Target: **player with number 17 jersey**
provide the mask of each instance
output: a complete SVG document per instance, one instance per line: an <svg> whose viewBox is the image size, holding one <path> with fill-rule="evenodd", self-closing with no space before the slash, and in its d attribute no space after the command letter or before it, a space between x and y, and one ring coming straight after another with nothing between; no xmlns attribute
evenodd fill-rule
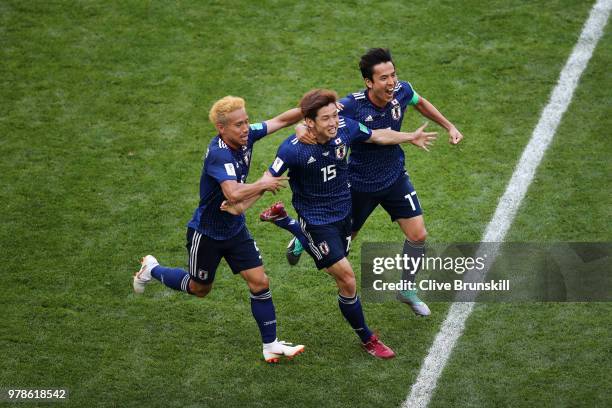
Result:
<svg viewBox="0 0 612 408"><path fill-rule="evenodd" d="M351 186L354 191L365 192L379 191L390 186L405 173L405 154L400 145L383 145L360 143L353 146L349 160L349 166ZM342 116L350 118L360 122L372 129L389 129L400 131L407 106L418 104L419 96L408 82L398 81L394 89L394 97L389 104L381 108L370 102L366 91L356 92L339 100L343 107L340 112Z"/></svg>

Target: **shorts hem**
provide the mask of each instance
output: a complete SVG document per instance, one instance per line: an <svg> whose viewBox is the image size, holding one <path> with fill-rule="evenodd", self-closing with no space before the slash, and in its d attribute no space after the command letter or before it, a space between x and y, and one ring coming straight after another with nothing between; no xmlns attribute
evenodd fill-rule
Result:
<svg viewBox="0 0 612 408"><path fill-rule="evenodd" d="M320 262L320 263L315 262L316 267L320 270L327 268L331 266L336 263L342 259L346 257L346 255L343 255L345 256L333 258L331 261Z"/></svg>
<svg viewBox="0 0 612 408"><path fill-rule="evenodd" d="M400 215L402 216L394 216L390 215L391 222L394 222L400 219L410 219L419 216L423 215L423 214L422 210L421 212L417 214L413 214L406 216Z"/></svg>
<svg viewBox="0 0 612 408"><path fill-rule="evenodd" d="M234 270L230 265L230 269L235 276L243 271L263 266L263 261L259 260L261 261L251 266L246 267L242 268L239 270Z"/></svg>

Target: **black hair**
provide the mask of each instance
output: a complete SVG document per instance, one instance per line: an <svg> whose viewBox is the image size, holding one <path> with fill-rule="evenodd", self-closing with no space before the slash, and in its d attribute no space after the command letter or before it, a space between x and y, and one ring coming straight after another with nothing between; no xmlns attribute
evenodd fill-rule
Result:
<svg viewBox="0 0 612 408"><path fill-rule="evenodd" d="M385 48L370 48L361 58L359 63L359 67L361 71L363 78L373 80L373 67L378 64L382 63L389 62L393 63L392 57L389 49Z"/></svg>

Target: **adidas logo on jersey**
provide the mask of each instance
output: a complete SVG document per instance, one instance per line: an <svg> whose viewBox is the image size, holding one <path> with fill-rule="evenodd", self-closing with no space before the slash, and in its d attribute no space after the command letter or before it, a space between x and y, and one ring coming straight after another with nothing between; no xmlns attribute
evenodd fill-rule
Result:
<svg viewBox="0 0 612 408"><path fill-rule="evenodd" d="M368 115L365 120L365 122L369 122L374 120L373 119L371 115Z"/></svg>
<svg viewBox="0 0 612 408"><path fill-rule="evenodd" d="M317 160L314 157L310 156L309 161L308 159L307 164L310 164L315 162Z"/></svg>
<svg viewBox="0 0 612 408"><path fill-rule="evenodd" d="M329 155L329 151L327 151L321 154L324 156L328 156Z"/></svg>

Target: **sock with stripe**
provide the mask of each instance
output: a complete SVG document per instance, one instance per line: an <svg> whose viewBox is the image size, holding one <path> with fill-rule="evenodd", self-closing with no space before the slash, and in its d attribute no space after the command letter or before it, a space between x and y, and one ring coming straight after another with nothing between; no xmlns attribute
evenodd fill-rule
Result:
<svg viewBox="0 0 612 408"><path fill-rule="evenodd" d="M161 283L170 288L188 293L189 293L189 285L190 277L188 273L184 270L179 268L170 268L159 265L151 270L151 276L160 281Z"/></svg>
<svg viewBox="0 0 612 408"><path fill-rule="evenodd" d="M365 319L359 297L356 295L353 297L346 297L339 294L338 297L338 303L342 314L360 338L363 343L366 343L372 335L372 333L366 324Z"/></svg>
<svg viewBox="0 0 612 408"><path fill-rule="evenodd" d="M258 325L261 335L263 343L273 343L276 339L276 326L277 326L274 306L269 288L256 293L251 292L250 296L252 313Z"/></svg>
<svg viewBox="0 0 612 408"><path fill-rule="evenodd" d="M305 249L308 245L308 242L302 231L300 226L298 222L294 219L289 216L279 220L273 221L274 224L279 227L288 231L296 237L300 242Z"/></svg>

